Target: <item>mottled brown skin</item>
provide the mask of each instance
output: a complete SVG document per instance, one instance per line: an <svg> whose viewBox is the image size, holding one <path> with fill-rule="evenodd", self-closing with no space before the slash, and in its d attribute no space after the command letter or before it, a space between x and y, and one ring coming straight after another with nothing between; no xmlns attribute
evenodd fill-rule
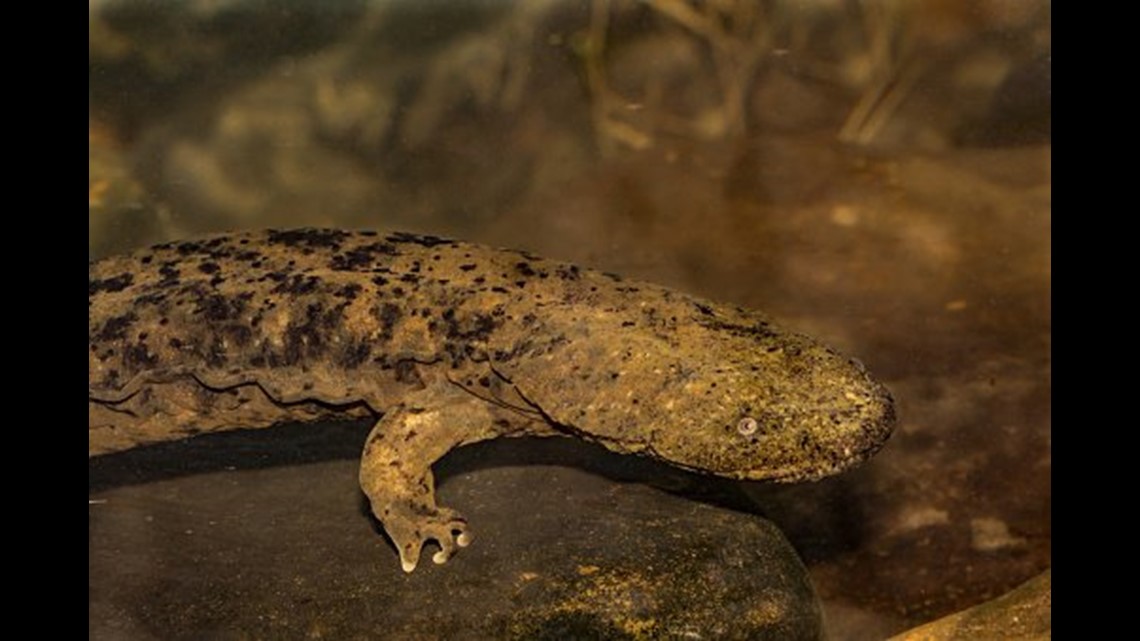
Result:
<svg viewBox="0 0 1140 641"><path fill-rule="evenodd" d="M759 314L526 254L426 236L318 229L238 233L170 243L90 264L89 453L96 455L203 433L341 416L380 416L364 445L360 479L375 514L399 550L404 570L414 570L424 543L434 539L442 548L432 559L441 564L469 541L464 518L435 504L431 464L458 446L500 436L569 435L600 443L615 451L650 456L687 469L740 479L812 480L844 470L880 449L895 422L891 397L861 366L809 338L779 329Z"/></svg>

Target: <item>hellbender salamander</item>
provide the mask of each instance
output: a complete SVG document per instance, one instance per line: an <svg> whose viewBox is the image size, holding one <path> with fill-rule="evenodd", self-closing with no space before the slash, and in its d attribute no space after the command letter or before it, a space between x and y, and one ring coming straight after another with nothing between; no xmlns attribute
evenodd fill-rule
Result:
<svg viewBox="0 0 1140 641"><path fill-rule="evenodd" d="M236 233L162 245L91 263L89 281L89 454L93 456L209 432L345 416L379 416L364 445L359 480L375 514L398 549L404 571L414 570L425 542L434 539L441 548L432 558L441 564L470 541L465 518L435 502L431 465L455 447L500 436L572 436L599 443L614 451L649 456L689 470L741 479L812 480L844 470L876 452L892 432L894 412L890 394L857 363L805 336L781 330L761 314L519 252L420 235L322 229Z"/></svg>

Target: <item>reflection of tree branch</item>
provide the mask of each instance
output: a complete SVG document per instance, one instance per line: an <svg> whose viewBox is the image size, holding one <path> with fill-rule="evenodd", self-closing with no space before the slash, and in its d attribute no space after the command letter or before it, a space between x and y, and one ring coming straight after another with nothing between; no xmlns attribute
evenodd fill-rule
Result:
<svg viewBox="0 0 1140 641"><path fill-rule="evenodd" d="M609 93L604 79L603 62L604 47L609 15L608 0L593 0L591 4L587 38L578 53L583 56L589 92L592 97L591 104L591 116L594 123L596 140L600 150L604 153L609 152L609 140L605 133L609 110Z"/></svg>
<svg viewBox="0 0 1140 641"><path fill-rule="evenodd" d="M771 48L773 30L760 5L750 0L710 0L694 3L683 0L644 0L650 9L676 23L698 40L706 43L721 98L721 106L694 119L678 118L667 113L653 114L656 127L684 135L706 138L718 138L743 133L746 128L747 99L758 67ZM605 69L605 49L611 11L615 11L612 0L591 0L588 30L578 50L584 62L587 83L592 99L592 115L599 149L604 153L610 152L615 143L639 149L652 145L652 134L622 120L625 110L632 107L646 108L639 100L633 105L615 95L607 85Z"/></svg>
<svg viewBox="0 0 1140 641"><path fill-rule="evenodd" d="M712 21L706 15L702 15L680 0L647 0L647 4L653 9L677 22L699 36L714 43L721 34Z"/></svg>
<svg viewBox="0 0 1140 641"><path fill-rule="evenodd" d="M497 109L508 113L516 110L524 99L529 78L532 45L539 25L549 12L558 6L556 0L537 1L530 0L501 14L500 19L481 30L454 39L432 59L423 74L423 81L418 94L407 110L401 132L403 142L411 147L419 146L435 134L447 111L470 99L481 109Z"/></svg>
<svg viewBox="0 0 1140 641"><path fill-rule="evenodd" d="M668 36L699 43L719 98L697 115L668 114L652 88L641 95L622 97L608 86L606 55L608 31L616 16L636 10L634 2L591 0L590 23L582 39L581 54L592 99L593 116L599 148L606 152L616 145L644 148L652 144L654 135L666 132L698 138L725 138L746 132L752 88L767 57L788 34L797 53L795 68L800 75L813 75L835 82L864 85L865 91L838 134L841 140L867 143L890 120L926 69L908 53L915 43L911 14L924 11L926 4L895 0L867 3L850 0L819 6L785 0L761 3L755 0L641 0L638 4L658 15L660 21L677 27ZM844 15L860 18L868 46L861 59L820 64L805 53L810 51L810 32L804 25L825 18L828 25ZM642 109L640 119L630 119L630 108ZM926 30L945 31L944 27L927 26ZM835 29L858 29L849 25ZM655 73L651 66L644 73Z"/></svg>
<svg viewBox="0 0 1140 641"><path fill-rule="evenodd" d="M652 144L652 136L620 120L619 112L631 107L627 102L616 97L605 81L604 60L606 37L609 22L610 0L592 0L590 18L586 39L579 44L579 55L583 57L588 87L591 97L591 112L598 148L604 154L612 153L615 142L636 149L644 149Z"/></svg>
<svg viewBox="0 0 1140 641"><path fill-rule="evenodd" d="M741 134L744 130L747 96L759 64L770 49L772 30L762 14L760 5L750 0L699 3L700 12L682 0L647 0L651 8L679 23L709 44L723 98L723 135Z"/></svg>

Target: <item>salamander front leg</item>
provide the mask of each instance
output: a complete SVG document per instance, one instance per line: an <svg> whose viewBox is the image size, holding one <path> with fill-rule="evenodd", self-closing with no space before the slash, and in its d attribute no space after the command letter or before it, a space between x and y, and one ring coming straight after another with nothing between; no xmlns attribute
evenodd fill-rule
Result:
<svg viewBox="0 0 1140 641"><path fill-rule="evenodd" d="M372 430L365 444L360 473L361 488L370 500L372 511L398 549L403 570L410 573L417 566L423 545L431 539L442 548L431 557L436 564L444 563L460 548L472 542L466 520L454 510L436 505L431 465L449 451L461 445L494 436L491 413L486 403L459 390L436 387L409 396L404 403L385 414Z"/></svg>
<svg viewBox="0 0 1140 641"><path fill-rule="evenodd" d="M421 481L411 481L404 484L401 492L392 492L386 481L383 488L373 486L364 490L369 495L374 514L382 523L386 532L398 549L403 570L410 573L416 568L424 544L430 540L435 540L441 549L431 557L436 564L443 564L457 551L457 547L466 547L472 541L466 519L455 510L436 505L431 487L433 482L430 470ZM414 488L418 483L421 489Z"/></svg>

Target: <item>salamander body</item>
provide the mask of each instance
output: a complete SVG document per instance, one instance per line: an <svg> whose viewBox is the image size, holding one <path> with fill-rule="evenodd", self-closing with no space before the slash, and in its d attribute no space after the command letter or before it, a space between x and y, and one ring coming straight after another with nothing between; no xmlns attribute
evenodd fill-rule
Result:
<svg viewBox="0 0 1140 641"><path fill-rule="evenodd" d="M432 558L441 564L470 541L465 518L435 503L431 464L458 446L500 436L572 436L600 443L611 450L653 457L686 469L739 479L812 480L842 471L876 452L891 433L895 415L890 394L857 363L805 336L783 330L761 314L519 252L422 235L322 229L235 233L166 244L91 263L89 291L89 452L92 456L219 430L253 428L339 416L378 417L363 447L360 484L409 572L415 568L424 542L435 540L441 548Z"/></svg>

